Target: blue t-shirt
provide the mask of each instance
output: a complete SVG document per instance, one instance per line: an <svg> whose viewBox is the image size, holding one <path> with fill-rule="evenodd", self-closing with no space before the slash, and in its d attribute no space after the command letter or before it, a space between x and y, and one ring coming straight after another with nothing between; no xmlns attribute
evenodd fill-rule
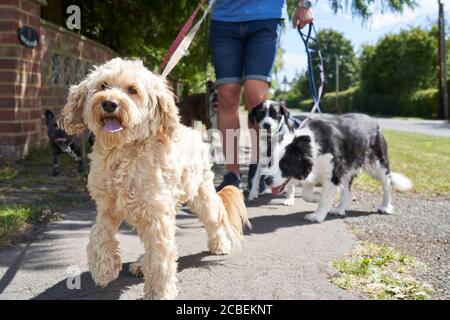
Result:
<svg viewBox="0 0 450 320"><path fill-rule="evenodd" d="M228 22L239 22L269 19L285 19L287 16L285 0L218 0L214 6L212 16L212 20Z"/></svg>

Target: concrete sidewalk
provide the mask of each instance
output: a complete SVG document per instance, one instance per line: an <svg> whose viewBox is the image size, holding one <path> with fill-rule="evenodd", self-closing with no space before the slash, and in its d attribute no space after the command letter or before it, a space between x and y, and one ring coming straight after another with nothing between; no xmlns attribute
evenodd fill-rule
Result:
<svg viewBox="0 0 450 320"><path fill-rule="evenodd" d="M331 284L328 278L336 272L330 265L334 259L341 257L355 245L356 239L347 228L343 219L335 219L331 216L321 224L308 223L303 216L313 211L317 205L303 202L298 192L295 207L286 207L282 205L283 198L274 198L269 194L263 195L257 202L248 204L249 217L254 229L247 230L241 251L228 256L212 256L207 252L206 235L203 227L195 216L182 212L177 217L178 230L176 239L179 251L178 272L180 299L353 299L357 297ZM135 261L144 250L134 231L124 225L118 235L123 266L119 278L102 290L95 286L87 269L86 249L90 228L95 218L95 208L91 207L83 210L74 210L64 213L62 221L51 223L33 241L21 244L12 249L0 252L0 299L140 299L143 294L143 279L135 277L128 272L128 264ZM79 270L81 274L81 289L68 289L67 282L71 269ZM241 156L250 151L244 142L248 137L245 132L241 136ZM216 168L216 186L223 173L223 166ZM246 115L241 114L241 127L246 128Z"/></svg>
<svg viewBox="0 0 450 320"><path fill-rule="evenodd" d="M283 199L266 195L256 204L248 206L253 230L247 230L242 250L230 256L212 256L207 252L206 235L203 228L195 216L182 212L177 216L177 242L179 250L179 264L178 271L180 299L351 299L356 297L330 283L328 279L335 271L329 266L332 260L340 257L351 249L356 239L347 229L342 219L329 219L321 224L310 224L303 219L304 214L311 211L314 205L308 204L297 198L296 207L286 207L281 204ZM143 280L128 273L128 263L135 261L143 249L136 234L126 226L122 227L118 236L124 266L119 278L102 290L95 286L87 270L86 252L89 230L95 216L95 209L88 209L65 212L62 221L50 223L35 241L21 244L12 249L0 252L0 299L138 299L142 297ZM70 268L79 268L81 275L81 289L68 289L67 284Z"/></svg>

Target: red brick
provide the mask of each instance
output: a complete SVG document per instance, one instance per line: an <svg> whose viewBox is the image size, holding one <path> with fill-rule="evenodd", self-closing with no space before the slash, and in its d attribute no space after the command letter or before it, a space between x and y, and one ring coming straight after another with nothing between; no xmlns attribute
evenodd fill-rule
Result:
<svg viewBox="0 0 450 320"><path fill-rule="evenodd" d="M21 99L20 104L21 108L25 109L32 108L37 108L41 106L40 102L38 98L34 97L30 98L28 97L25 99ZM31 115L31 111L30 114L30 119L32 118Z"/></svg>
<svg viewBox="0 0 450 320"><path fill-rule="evenodd" d="M33 119L40 119L42 116L42 110L38 109L40 110L32 110L29 112L29 116L30 120Z"/></svg>
<svg viewBox="0 0 450 320"><path fill-rule="evenodd" d="M2 122L0 122L0 133L18 133L22 132L22 124L20 123Z"/></svg>
<svg viewBox="0 0 450 320"><path fill-rule="evenodd" d="M41 22L39 16L27 15L28 21L29 26L33 28L39 33L39 30L41 26Z"/></svg>
<svg viewBox="0 0 450 320"><path fill-rule="evenodd" d="M0 145L24 145L27 140L27 136L25 135L0 135Z"/></svg>
<svg viewBox="0 0 450 320"><path fill-rule="evenodd" d="M0 48L0 56L3 57L17 57L21 56L22 51L21 48L13 46L3 46L1 47Z"/></svg>
<svg viewBox="0 0 450 320"><path fill-rule="evenodd" d="M30 60L24 60L9 58L0 58L0 69L18 69L20 72L25 71L36 73L38 73L40 68L40 63L37 59L36 61Z"/></svg>
<svg viewBox="0 0 450 320"><path fill-rule="evenodd" d="M25 111L17 110L17 111L12 109L8 110L9 109L4 110L0 109L0 121L5 120L29 120L29 111Z"/></svg>
<svg viewBox="0 0 450 320"><path fill-rule="evenodd" d="M20 43L16 33L11 33L7 32L9 33L1 33L0 36L0 43L5 44L18 44Z"/></svg>
<svg viewBox="0 0 450 320"><path fill-rule="evenodd" d="M22 0L22 10L32 15L40 17L40 5L36 3L32 3L28 1L24 0Z"/></svg>
<svg viewBox="0 0 450 320"><path fill-rule="evenodd" d="M16 59L10 59L0 58L0 69L16 69L19 67L20 63L20 61Z"/></svg>
<svg viewBox="0 0 450 320"><path fill-rule="evenodd" d="M19 20L22 16L22 15L16 8L4 7L0 9L0 20Z"/></svg>
<svg viewBox="0 0 450 320"><path fill-rule="evenodd" d="M22 123L22 132L27 132L36 131L36 123L34 122L24 122L26 123Z"/></svg>
<svg viewBox="0 0 450 320"><path fill-rule="evenodd" d="M9 31L14 32L18 29L20 24L19 23L18 21L0 21L0 31Z"/></svg>
<svg viewBox="0 0 450 320"><path fill-rule="evenodd" d="M0 97L0 108L15 108L17 105L17 101L13 98L4 98Z"/></svg>
<svg viewBox="0 0 450 320"><path fill-rule="evenodd" d="M4 83L6 82L11 83L15 83L18 79L18 75L13 71L0 71L0 83Z"/></svg>
<svg viewBox="0 0 450 320"><path fill-rule="evenodd" d="M1 0L1 5L4 6L12 6L21 7L21 3L20 0Z"/></svg>

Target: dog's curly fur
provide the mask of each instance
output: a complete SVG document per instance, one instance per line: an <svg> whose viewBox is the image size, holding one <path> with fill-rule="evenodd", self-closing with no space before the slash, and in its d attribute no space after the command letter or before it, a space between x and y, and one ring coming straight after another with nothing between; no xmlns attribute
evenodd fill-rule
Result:
<svg viewBox="0 0 450 320"><path fill-rule="evenodd" d="M88 189L96 203L98 212L87 249L89 267L94 281L101 286L105 286L117 277L121 268L118 243L114 236L124 219L135 228L145 248L145 253L133 267L134 271L142 272L145 278L144 294L147 299L171 299L176 297L178 292L176 283L177 253L175 242L175 217L181 203L186 203L204 224L208 237L208 248L212 254L229 254L233 245L241 242L243 224L248 223L247 215L241 192L233 187L226 187L219 195L215 192L207 145L203 143L200 134L180 124L178 114L173 95L163 78L154 74L144 67L141 61L116 58L92 70L85 80L70 88L68 99L59 119L60 126L70 134L78 133L87 127L96 135L96 141L93 151L89 156L92 161L88 181ZM117 132L104 131L105 119L110 115L102 109L102 101L114 101L119 107L112 113L123 129Z"/></svg>

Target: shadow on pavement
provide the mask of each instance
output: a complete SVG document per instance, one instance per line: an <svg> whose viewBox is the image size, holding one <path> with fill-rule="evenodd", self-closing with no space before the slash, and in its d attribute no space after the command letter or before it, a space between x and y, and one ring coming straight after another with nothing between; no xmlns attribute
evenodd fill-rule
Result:
<svg viewBox="0 0 450 320"><path fill-rule="evenodd" d="M312 224L316 223L304 219L305 214L312 212L310 211L308 212L300 212L283 215L267 215L254 217L249 219L249 220L252 225L252 229L246 229L244 233L245 235L258 234L270 233L276 231L277 229L301 226L306 225ZM347 215L345 217L329 214L326 219L323 223L337 219L343 219L356 218L361 216L365 216L375 214L385 215L384 214L376 212L351 211L347 211Z"/></svg>
<svg viewBox="0 0 450 320"><path fill-rule="evenodd" d="M81 289L69 289L67 285L68 278L64 279L35 297L33 300L51 300L55 299L62 300L83 299L106 300L115 300L119 299L123 292L129 287L143 282L143 279L133 275L128 271L129 267L129 263L122 264L122 269L117 279L113 281L104 288L98 287L94 282L89 272L83 272L80 276Z"/></svg>

